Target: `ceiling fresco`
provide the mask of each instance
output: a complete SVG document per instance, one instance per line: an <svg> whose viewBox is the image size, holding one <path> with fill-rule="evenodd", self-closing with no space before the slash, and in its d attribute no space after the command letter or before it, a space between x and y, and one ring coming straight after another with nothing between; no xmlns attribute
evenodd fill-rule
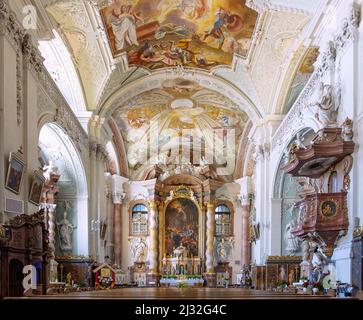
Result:
<svg viewBox="0 0 363 320"><path fill-rule="evenodd" d="M128 101L125 105L114 112L113 117L118 125L126 143L129 165L131 169L137 169L145 161L145 152L148 152L146 146L154 139L150 149L156 148L153 153L157 157L163 154L170 154L175 149L179 149L180 145L190 145L191 139L204 141L204 146L193 143L193 149L203 153L203 148L212 148L216 143L224 146L223 141L226 137L226 132L229 128L233 134L235 143L237 146L248 118L247 114L239 109L233 102L218 93L200 87L196 82L182 79L164 81L162 88L146 92ZM223 164L225 151L223 147L216 151L214 161L218 164ZM148 160L152 160L149 154Z"/></svg>
<svg viewBox="0 0 363 320"><path fill-rule="evenodd" d="M293 79L287 99L284 108L284 112L288 112L291 108L313 73L315 68L314 65L319 55L319 47L309 47L306 52L301 63L300 64L296 73Z"/></svg>
<svg viewBox="0 0 363 320"><path fill-rule="evenodd" d="M115 0L113 4L100 9L101 15L107 31L109 43L114 56L118 56L123 52L127 52L130 65L144 66L150 69L179 65L209 69L216 65L231 65L234 52L246 58L259 14L245 5L245 1L225 0Z"/></svg>

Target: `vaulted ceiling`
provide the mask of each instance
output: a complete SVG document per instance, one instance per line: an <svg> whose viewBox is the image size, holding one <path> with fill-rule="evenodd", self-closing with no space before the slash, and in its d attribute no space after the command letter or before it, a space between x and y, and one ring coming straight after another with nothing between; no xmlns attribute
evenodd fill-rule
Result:
<svg viewBox="0 0 363 320"><path fill-rule="evenodd" d="M77 96L81 93L84 101L84 111L99 110L109 97L127 83L145 78L151 73L182 66L188 73L193 68L203 69L212 76L226 81L246 94L262 116L273 113L280 113L288 94L288 88L304 55L308 49L306 38L316 19L323 9L320 1L312 0L249 0L245 1L223 0L85 0L41 0L37 5L41 14L42 30L48 29L47 38L54 38L55 33L59 34L70 54L79 83L79 90L72 95ZM59 69L64 67L65 62L58 58L57 63L49 63L54 74L59 75ZM64 82L62 86L74 91L74 79L64 77L57 82ZM79 110L82 103L76 102ZM278 99L281 93L284 98Z"/></svg>
<svg viewBox="0 0 363 320"><path fill-rule="evenodd" d="M185 148L185 155L180 155L185 163L193 162L190 156L191 143L195 154L194 161L198 165L201 157L205 156L206 150L213 150L216 144L220 146L214 155L214 163L222 165L226 162L226 148L223 144L228 130L234 145L230 147L235 155L240 139L249 119L246 113L242 111L229 99L217 92L204 89L197 83L190 80L177 79L173 80L164 80L162 89L153 89L130 99L113 113L113 118L117 124L126 144L128 161L130 168L136 169L151 161L157 163L161 157L174 155L179 157L179 148ZM148 151L147 145L151 145Z"/></svg>
<svg viewBox="0 0 363 320"><path fill-rule="evenodd" d="M155 128L153 124L157 119L158 150L169 154L180 139L180 130L192 129L199 132L199 138L207 142L212 139L208 135L211 130L233 128L236 133L235 149L239 157L247 157L247 151L252 148L241 144L241 140L246 139L252 126L258 126L272 115L280 117L288 111L313 71L319 48L315 47L313 34L326 5L324 0L86 0L41 0L36 3L39 15L39 28L32 33L45 59L45 65L77 116L88 118L92 114L111 120L116 126L123 141L130 170L137 170L142 163L141 144L148 139L148 132ZM223 149L219 160L217 155L215 161L223 163Z"/></svg>

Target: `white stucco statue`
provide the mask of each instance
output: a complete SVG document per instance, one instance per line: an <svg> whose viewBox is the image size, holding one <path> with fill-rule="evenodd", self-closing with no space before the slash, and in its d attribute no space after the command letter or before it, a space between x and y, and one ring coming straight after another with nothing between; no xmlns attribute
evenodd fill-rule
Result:
<svg viewBox="0 0 363 320"><path fill-rule="evenodd" d="M322 249L320 247L316 247L313 254L312 261L313 268L324 268L327 263L327 257L324 253Z"/></svg>
<svg viewBox="0 0 363 320"><path fill-rule="evenodd" d="M298 238L294 235L292 233L292 229L296 228L295 227L295 223L294 220L291 220L286 226L285 231L286 251L287 251L292 255L299 250L299 242Z"/></svg>
<svg viewBox="0 0 363 320"><path fill-rule="evenodd" d="M307 148L303 143L304 139L305 140L302 136L301 138L301 134L299 131L296 135L295 143L298 149L307 149Z"/></svg>
<svg viewBox="0 0 363 320"><path fill-rule="evenodd" d="M225 262L227 258L227 253L226 251L224 239L222 239L217 245L217 251L218 261L221 262Z"/></svg>
<svg viewBox="0 0 363 320"><path fill-rule="evenodd" d="M231 255L232 255L233 245L234 241L233 238L221 238L216 244L215 250L217 262L230 262L232 258Z"/></svg>
<svg viewBox="0 0 363 320"><path fill-rule="evenodd" d="M320 282L322 279L325 270L324 270L328 263L328 260L321 247L319 246L315 246L313 252L312 260L311 262L312 266L311 281L316 282Z"/></svg>
<svg viewBox="0 0 363 320"><path fill-rule="evenodd" d="M145 262L146 252L147 245L146 245L145 241L141 238L137 238L136 240L135 238L132 244L132 250L133 254L134 262L139 262L137 263Z"/></svg>
<svg viewBox="0 0 363 320"><path fill-rule="evenodd" d="M64 218L59 222L57 222L57 224L60 240L60 248L62 252L68 252L72 251L72 234L74 230L76 227L72 225L68 219L67 218L67 211L64 211Z"/></svg>
<svg viewBox="0 0 363 320"><path fill-rule="evenodd" d="M59 168L54 165L53 161L50 160L48 165L44 166L42 170L43 170L44 174L43 172L44 177L48 180L50 179L50 175L53 174L60 174L58 169Z"/></svg>
<svg viewBox="0 0 363 320"><path fill-rule="evenodd" d="M319 88L319 97L316 103L312 104L318 108L316 112L315 117L324 127L332 127L336 126L339 106L336 102L333 86L328 84L321 82Z"/></svg>

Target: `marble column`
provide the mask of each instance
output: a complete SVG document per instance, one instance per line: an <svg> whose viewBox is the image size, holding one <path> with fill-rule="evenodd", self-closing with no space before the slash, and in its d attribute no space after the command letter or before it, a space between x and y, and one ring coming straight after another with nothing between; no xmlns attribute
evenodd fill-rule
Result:
<svg viewBox="0 0 363 320"><path fill-rule="evenodd" d="M206 230L207 234L206 241L206 272L210 274L214 274L214 267L213 260L214 262L213 248L214 244L215 228L215 207L213 202L209 201L208 203L207 201L207 223Z"/></svg>
<svg viewBox="0 0 363 320"><path fill-rule="evenodd" d="M90 227L89 238L89 254L95 258L98 262L100 259L100 244L99 230L97 227L100 221L100 187L101 183L100 178L104 171L102 167L102 142L101 135L104 119L98 116L92 116L89 121L89 126L88 130L89 136L89 174L90 172L89 183L90 188L89 193L89 223Z"/></svg>
<svg viewBox="0 0 363 320"><path fill-rule="evenodd" d="M46 204L46 209L48 217L48 224L49 244L48 243L49 250L49 256L50 260L54 260L55 258L55 229L56 219L55 214L56 204Z"/></svg>
<svg viewBox="0 0 363 320"><path fill-rule="evenodd" d="M251 261L251 254L249 238L250 224L251 199L251 197L254 191L253 181L252 181L251 177L247 176L234 181L240 185L240 191L238 197L237 195L237 199L241 205L242 231L241 229L241 269L245 265L249 265Z"/></svg>
<svg viewBox="0 0 363 320"><path fill-rule="evenodd" d="M122 247L122 231L121 233L122 227L122 220L121 207L121 203L114 203L114 238L115 244L114 248L115 264L119 267L121 267L122 257L121 253Z"/></svg>
<svg viewBox="0 0 363 320"><path fill-rule="evenodd" d="M241 199L242 211L242 231L241 248L242 252L241 253L241 266L248 265L250 264L250 253L249 234L249 230L250 208L250 201L248 197Z"/></svg>
<svg viewBox="0 0 363 320"><path fill-rule="evenodd" d="M150 272L151 276L155 278L158 274L158 264L159 266L158 259L158 235L157 214L158 216L157 204L155 200L151 200L150 202L149 200L149 209L150 213L149 222L149 229L150 241L149 254Z"/></svg>
<svg viewBox="0 0 363 320"><path fill-rule="evenodd" d="M122 201L126 198L126 194L124 191L124 185L129 179L116 175L114 175L109 177L111 180L112 197L114 218L113 222L114 230L113 238L114 240L114 251L115 263L118 267L122 268Z"/></svg>
<svg viewBox="0 0 363 320"><path fill-rule="evenodd" d="M58 282L58 264L56 260L55 259L55 225L56 221L55 214L56 205L55 204L54 204L47 205L48 209L47 208L48 214L48 220L49 242L49 264L50 268L49 275L50 283L53 283Z"/></svg>
<svg viewBox="0 0 363 320"><path fill-rule="evenodd" d="M58 194L59 190L57 183L59 181L60 175L57 168L52 165L48 165L44 174L46 178L42 191L41 200L41 208L45 211L46 215L46 220L48 232L48 254L50 270L49 271L49 278L50 282L58 282L57 263L55 259L56 248L55 244L56 210L56 195Z"/></svg>

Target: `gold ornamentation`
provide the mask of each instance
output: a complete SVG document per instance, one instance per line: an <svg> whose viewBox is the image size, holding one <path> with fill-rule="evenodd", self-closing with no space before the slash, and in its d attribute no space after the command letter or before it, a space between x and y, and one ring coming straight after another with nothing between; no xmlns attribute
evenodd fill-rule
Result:
<svg viewBox="0 0 363 320"><path fill-rule="evenodd" d="M331 198L327 199L326 199L321 203L320 208L320 212L324 217L329 218L335 216L338 211L339 207L339 203L335 200Z"/></svg>
<svg viewBox="0 0 363 320"><path fill-rule="evenodd" d="M205 206L206 204L207 208L212 208L213 210L215 206L215 202L211 200L206 202L205 201Z"/></svg>
<svg viewBox="0 0 363 320"><path fill-rule="evenodd" d="M284 262L288 261L289 262L301 261L302 260L301 256L268 256L266 260L266 262Z"/></svg>
<svg viewBox="0 0 363 320"><path fill-rule="evenodd" d="M90 260L90 261L94 260L94 258L93 256L79 255L65 255L61 256L56 256L55 259L58 260Z"/></svg>
<svg viewBox="0 0 363 320"><path fill-rule="evenodd" d="M156 200L149 200L148 203L150 208L156 209L158 204Z"/></svg>
<svg viewBox="0 0 363 320"><path fill-rule="evenodd" d="M0 238L5 238L6 231L4 227L0 225Z"/></svg>
<svg viewBox="0 0 363 320"><path fill-rule="evenodd" d="M360 226L356 227L353 231L353 237L358 237L363 235L363 226Z"/></svg>
<svg viewBox="0 0 363 320"><path fill-rule="evenodd" d="M184 185L182 185L175 188L175 189L170 191L170 195L167 199L167 200L171 200L175 198L186 198L195 200L195 198L193 190L188 187Z"/></svg>

